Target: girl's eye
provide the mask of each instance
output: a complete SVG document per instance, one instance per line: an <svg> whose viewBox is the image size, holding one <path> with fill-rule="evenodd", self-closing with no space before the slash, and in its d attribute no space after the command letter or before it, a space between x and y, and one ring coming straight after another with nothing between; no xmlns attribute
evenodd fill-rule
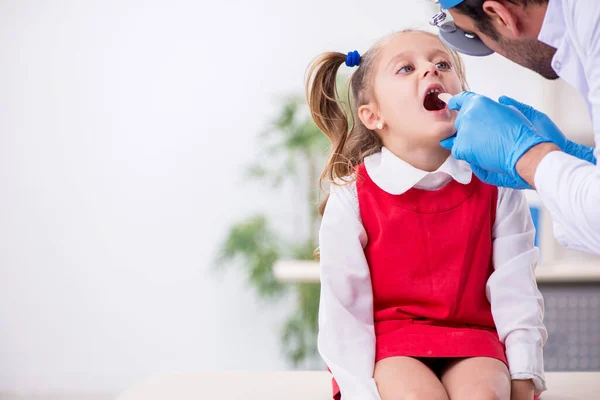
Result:
<svg viewBox="0 0 600 400"><path fill-rule="evenodd" d="M450 69L450 64L448 62L442 61L443 62L438 62L436 65L438 69L445 70Z"/></svg>
<svg viewBox="0 0 600 400"><path fill-rule="evenodd" d="M408 65L404 66L399 69L398 69L397 73L408 73L414 71L414 67L410 66L411 65Z"/></svg>

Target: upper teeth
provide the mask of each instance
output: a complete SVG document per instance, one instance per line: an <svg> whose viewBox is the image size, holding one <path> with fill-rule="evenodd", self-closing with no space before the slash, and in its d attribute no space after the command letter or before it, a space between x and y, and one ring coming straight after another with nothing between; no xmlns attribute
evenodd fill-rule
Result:
<svg viewBox="0 0 600 400"><path fill-rule="evenodd" d="M432 89L430 90L429 90L427 94L438 93L440 93L440 90L438 89Z"/></svg>

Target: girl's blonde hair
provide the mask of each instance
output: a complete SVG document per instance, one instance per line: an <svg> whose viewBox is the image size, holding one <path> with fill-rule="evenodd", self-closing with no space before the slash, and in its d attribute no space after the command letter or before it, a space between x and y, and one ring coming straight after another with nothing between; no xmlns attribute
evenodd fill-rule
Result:
<svg viewBox="0 0 600 400"><path fill-rule="evenodd" d="M337 86L337 74L339 67L345 63L347 55L339 52L330 52L324 53L315 58L307 70L306 95L312 117L318 127L329 139L332 146L330 155L320 178L321 189L324 182L333 183L343 181L350 184L356 166L363 162L364 158L381 150L382 142L376 133L364 126L358 117L357 110L361 106L369 103L373 95L371 88L375 62L382 47L397 35L412 32L419 32L438 38L433 34L425 31L405 30L390 35L380 40L365 53L361 57L359 66L351 76L349 82L348 98L346 104L339 98ZM460 80L463 90L468 90L463 62L459 54L445 46L452 60L453 67ZM323 214L328 197L327 195L319 207L319 214ZM351 110L349 117L344 108L345 104Z"/></svg>

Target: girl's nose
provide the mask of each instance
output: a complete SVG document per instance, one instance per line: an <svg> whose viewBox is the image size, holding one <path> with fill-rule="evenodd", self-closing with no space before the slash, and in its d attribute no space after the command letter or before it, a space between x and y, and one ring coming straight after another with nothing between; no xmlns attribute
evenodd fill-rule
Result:
<svg viewBox="0 0 600 400"><path fill-rule="evenodd" d="M434 77L435 76L439 77L440 73L435 64L429 64L425 69L423 73L423 78L428 77L431 73Z"/></svg>

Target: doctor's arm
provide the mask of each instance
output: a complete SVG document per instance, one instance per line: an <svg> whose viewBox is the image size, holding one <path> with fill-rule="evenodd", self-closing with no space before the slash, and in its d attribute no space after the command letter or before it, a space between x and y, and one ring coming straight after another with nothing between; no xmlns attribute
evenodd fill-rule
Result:
<svg viewBox="0 0 600 400"><path fill-rule="evenodd" d="M600 255L600 179L600 170L598 166L557 150L552 144L542 143L532 148L521 157L516 166L517 173L538 191L554 222L554 232L558 241L565 247ZM577 27L573 40L578 43L587 57L584 68L589 87L589 101L591 106L596 146L595 154L596 158L600 155L600 2L593 0L571 1L573 13L569 16Z"/></svg>
<svg viewBox="0 0 600 400"><path fill-rule="evenodd" d="M319 325L318 346L319 352L339 385L344 400L381 400L373 377L375 358L375 339L373 317L373 298L369 268L363 250L367 240L366 233L360 220L355 184L343 186L331 185L331 193L324 213L319 235L321 282L321 292L319 312Z"/></svg>

